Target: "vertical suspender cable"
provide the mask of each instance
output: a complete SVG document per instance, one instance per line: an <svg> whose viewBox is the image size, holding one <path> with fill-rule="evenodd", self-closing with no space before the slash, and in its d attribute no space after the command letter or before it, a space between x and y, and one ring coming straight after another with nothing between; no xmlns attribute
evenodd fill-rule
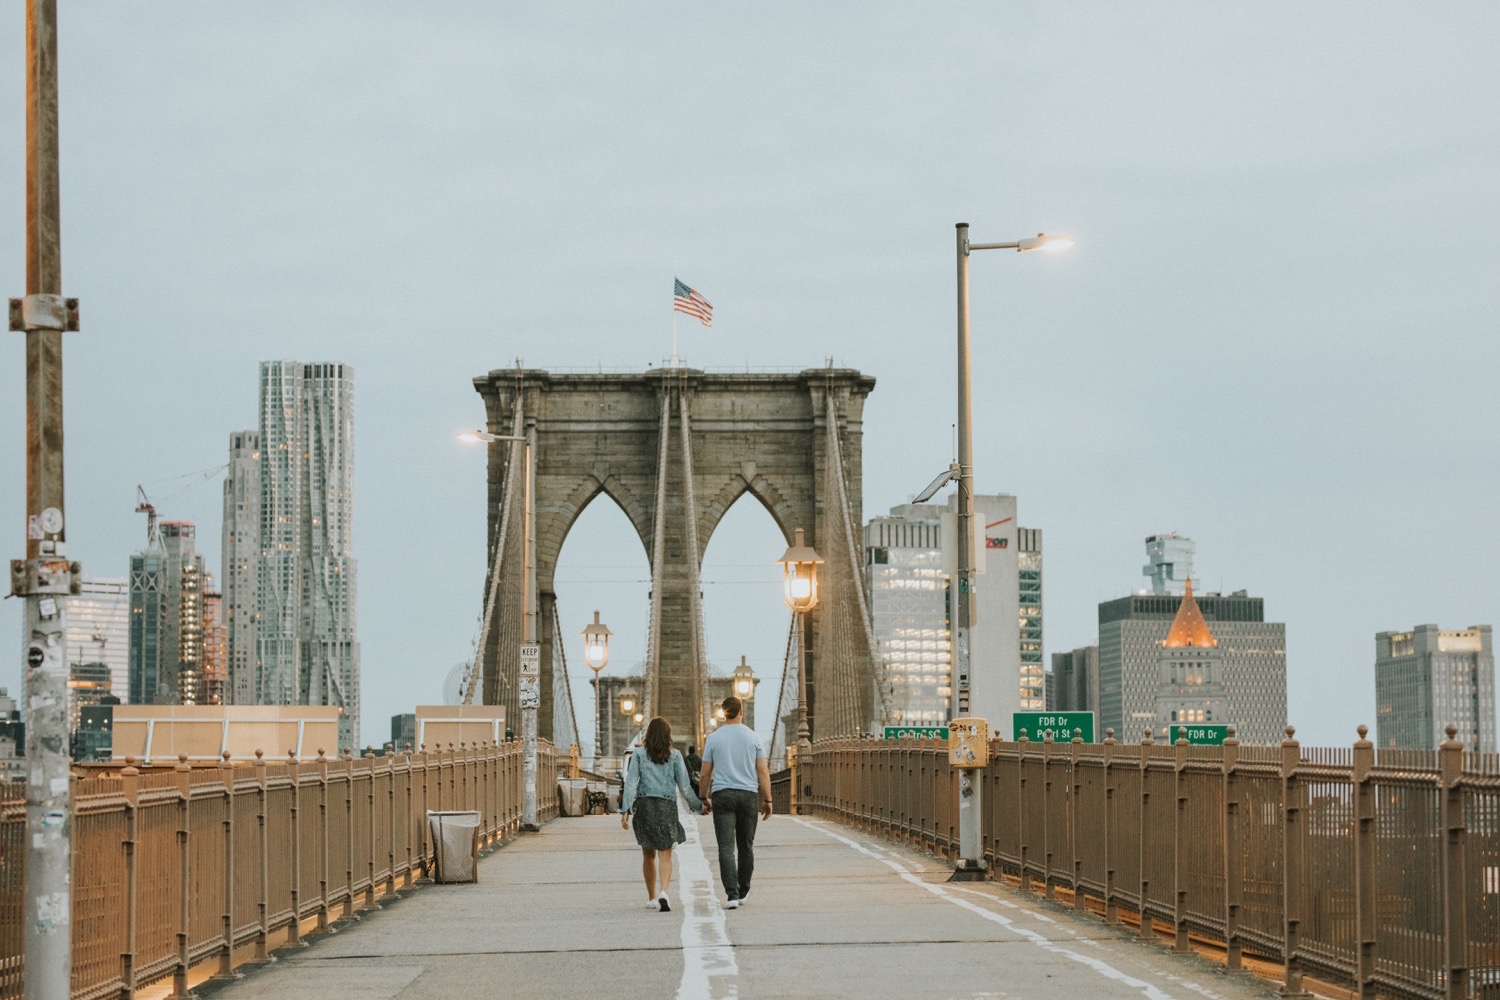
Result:
<svg viewBox="0 0 1500 1000"><path fill-rule="evenodd" d="M691 443L691 428L687 394L685 390L679 394L679 412L684 488L688 579L694 665L692 667L692 703L695 707L694 731L695 745L702 747L706 735L707 719L710 713L706 683L707 663L703 631L704 627L700 575L701 569Z"/></svg>
<svg viewBox="0 0 1500 1000"><path fill-rule="evenodd" d="M665 513L667 489L670 434L670 386L664 379L661 416L659 425L658 478L654 518L652 558L652 584L644 701L645 717L650 718L657 706L656 689L658 683L660 659L661 609L665 556Z"/></svg>

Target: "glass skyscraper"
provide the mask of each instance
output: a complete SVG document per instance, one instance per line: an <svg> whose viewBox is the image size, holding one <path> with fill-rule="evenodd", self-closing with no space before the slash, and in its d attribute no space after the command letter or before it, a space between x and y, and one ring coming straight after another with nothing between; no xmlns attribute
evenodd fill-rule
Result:
<svg viewBox="0 0 1500 1000"><path fill-rule="evenodd" d="M875 654L892 725L931 725L945 723L953 714L950 582L956 567L956 502L946 506L931 504L894 506L889 516L872 519L865 528L866 582L876 646ZM1013 711L1045 708L1045 671L1043 658L1042 531L1017 526L1014 495L975 495L976 615L972 636L970 714L988 719L995 732L1008 732Z"/></svg>

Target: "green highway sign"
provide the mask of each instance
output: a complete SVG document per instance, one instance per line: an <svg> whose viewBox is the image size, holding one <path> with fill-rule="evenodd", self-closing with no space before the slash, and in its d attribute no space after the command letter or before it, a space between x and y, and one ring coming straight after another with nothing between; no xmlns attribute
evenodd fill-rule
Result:
<svg viewBox="0 0 1500 1000"><path fill-rule="evenodd" d="M1221 745L1228 736L1228 724L1172 724L1170 728L1170 742L1175 743L1185 729L1186 738L1189 745Z"/></svg>
<svg viewBox="0 0 1500 1000"><path fill-rule="evenodd" d="M949 729L945 726L886 726L884 728L883 739L899 739L905 737L916 739L934 739L949 740Z"/></svg>
<svg viewBox="0 0 1500 1000"><path fill-rule="evenodd" d="M1047 733L1051 733L1054 740L1060 742L1070 742L1077 730L1081 730L1081 739L1087 743L1095 743L1095 716L1093 712L1014 712L1012 716L1012 740L1019 740L1021 732L1025 730L1028 740L1035 742L1043 741Z"/></svg>

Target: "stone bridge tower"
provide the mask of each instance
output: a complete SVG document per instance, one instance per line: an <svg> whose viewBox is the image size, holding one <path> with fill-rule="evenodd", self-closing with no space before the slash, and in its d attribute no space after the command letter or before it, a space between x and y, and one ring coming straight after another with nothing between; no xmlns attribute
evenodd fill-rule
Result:
<svg viewBox="0 0 1500 1000"><path fill-rule="evenodd" d="M475 379L492 433L511 436L535 428L536 553L539 621L550 624L555 603L554 572L563 542L578 515L602 492L624 511L645 550L653 574L645 702L651 713L667 716L682 741L702 744L710 714L699 575L703 554L723 514L746 491L766 507L788 542L798 527L825 560L818 608L810 615L809 714L817 737L866 731L876 719L870 636L862 588L862 408L875 380L854 370L829 368L782 374L713 373L677 367L634 374L558 373L524 368L497 370ZM490 565L503 556L497 592L486 600L491 619L483 654L483 701L508 705L508 718L517 719L518 647L523 610L522 537L524 489L515 489L522 448L492 447L488 469ZM543 624L540 735L550 737L552 670L551 628Z"/></svg>

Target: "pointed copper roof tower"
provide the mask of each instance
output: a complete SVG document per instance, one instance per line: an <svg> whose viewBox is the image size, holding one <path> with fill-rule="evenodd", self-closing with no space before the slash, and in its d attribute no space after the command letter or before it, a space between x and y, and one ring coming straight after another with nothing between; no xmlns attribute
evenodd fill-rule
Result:
<svg viewBox="0 0 1500 1000"><path fill-rule="evenodd" d="M1168 648L1199 647L1212 647L1217 645L1217 641L1213 636L1192 592L1191 578L1186 581L1185 592L1168 636L1163 645Z"/></svg>

